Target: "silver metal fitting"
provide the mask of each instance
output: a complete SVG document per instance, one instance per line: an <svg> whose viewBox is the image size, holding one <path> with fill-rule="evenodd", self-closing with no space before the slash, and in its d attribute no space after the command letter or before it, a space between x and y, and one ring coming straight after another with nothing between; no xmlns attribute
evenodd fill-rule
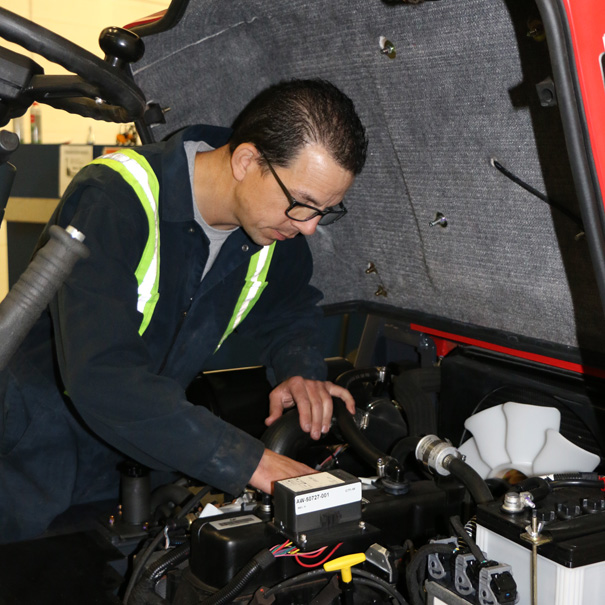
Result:
<svg viewBox="0 0 605 605"><path fill-rule="evenodd" d="M519 513L528 508L535 508L532 496L530 492L507 492L504 497L504 501L501 508L503 512L514 514Z"/></svg>
<svg viewBox="0 0 605 605"><path fill-rule="evenodd" d="M461 454L458 451L449 441L445 441L434 435L427 435L420 440L416 448L415 453L416 458L426 466L429 470L434 471L443 476L448 476L450 473L448 469L449 464L448 457L461 458Z"/></svg>

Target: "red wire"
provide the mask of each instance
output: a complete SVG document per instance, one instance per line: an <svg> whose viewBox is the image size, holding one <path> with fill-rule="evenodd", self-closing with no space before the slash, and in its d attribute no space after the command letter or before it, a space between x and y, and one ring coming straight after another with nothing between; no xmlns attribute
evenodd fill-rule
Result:
<svg viewBox="0 0 605 605"><path fill-rule="evenodd" d="M318 549L314 551L306 553L298 553L298 556L307 558L311 558L316 557L320 555L326 550L327 546Z"/></svg>
<svg viewBox="0 0 605 605"><path fill-rule="evenodd" d="M302 566L306 568L310 568L317 567L321 565L327 561L342 544L343 543L338 543L327 556L320 561L311 564L307 564L301 561L299 558L300 555L296 555L295 557L298 563Z"/></svg>

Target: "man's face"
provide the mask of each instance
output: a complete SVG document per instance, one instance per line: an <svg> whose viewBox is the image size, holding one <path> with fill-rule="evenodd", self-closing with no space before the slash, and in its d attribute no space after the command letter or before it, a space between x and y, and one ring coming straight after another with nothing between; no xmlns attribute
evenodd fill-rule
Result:
<svg viewBox="0 0 605 605"><path fill-rule="evenodd" d="M255 243L264 245L294 237L300 233L307 235L313 234L320 219L320 215L306 222L291 220L285 213L290 204L284 192L271 172L267 170L263 171L255 159L242 187L237 206L237 216L239 223ZM352 173L338 165L321 145L306 145L288 167L274 166L275 171L292 196L299 202L324 210L340 203L354 180Z"/></svg>

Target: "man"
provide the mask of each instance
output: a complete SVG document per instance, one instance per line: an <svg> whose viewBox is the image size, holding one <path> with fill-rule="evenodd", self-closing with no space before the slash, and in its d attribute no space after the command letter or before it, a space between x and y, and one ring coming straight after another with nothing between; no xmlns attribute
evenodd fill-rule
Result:
<svg viewBox="0 0 605 605"><path fill-rule="evenodd" d="M269 425L296 403L302 428L315 439L330 428L333 395L342 398L352 414L355 402L347 391L327 381L317 338L319 292L308 285L313 266L304 235L312 235L320 222L329 223L345 214L342 199L365 162L366 136L351 101L330 83L319 80L293 80L268 88L248 105L230 130L216 127L190 127L163 142L95 160L74 179L49 224L74 227L85 234L91 257L79 262L49 309L36 324L0 379L4 403L0 465L0 540L6 542L38 534L67 506L115 495L115 463L125 455L155 469L181 472L235 495L248 484L270 493L273 481L312 472L305 465L265 449L261 442L185 400L185 388L234 329L253 335L262 346L265 364L272 370L279 385L270 394Z"/></svg>

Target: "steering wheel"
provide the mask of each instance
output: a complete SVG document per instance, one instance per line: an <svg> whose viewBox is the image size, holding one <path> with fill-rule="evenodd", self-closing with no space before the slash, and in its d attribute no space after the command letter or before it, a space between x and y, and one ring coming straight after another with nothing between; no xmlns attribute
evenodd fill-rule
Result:
<svg viewBox="0 0 605 605"><path fill-rule="evenodd" d="M118 28L107 28L102 34L100 43L107 56L103 60L64 38L28 20L0 7L0 36L65 68L76 75L58 76L35 73L16 99L6 101L13 109L9 118L21 115L30 104L36 101L86 117L112 122L132 122L142 117L147 103L143 94L123 68L125 63L137 61L144 53L144 43L135 33Z"/></svg>

